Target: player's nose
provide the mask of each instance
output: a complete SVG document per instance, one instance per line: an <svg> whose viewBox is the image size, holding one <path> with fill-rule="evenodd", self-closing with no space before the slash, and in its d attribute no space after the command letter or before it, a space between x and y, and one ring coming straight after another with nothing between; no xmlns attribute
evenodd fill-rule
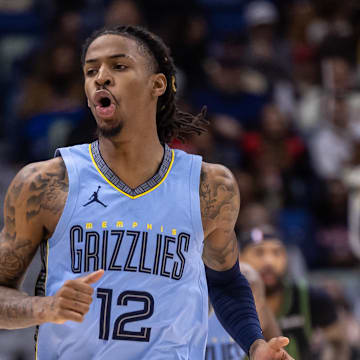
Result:
<svg viewBox="0 0 360 360"><path fill-rule="evenodd" d="M96 85L101 86L108 86L113 85L113 78L111 74L105 67L101 67L98 72L97 75L96 80L95 78Z"/></svg>

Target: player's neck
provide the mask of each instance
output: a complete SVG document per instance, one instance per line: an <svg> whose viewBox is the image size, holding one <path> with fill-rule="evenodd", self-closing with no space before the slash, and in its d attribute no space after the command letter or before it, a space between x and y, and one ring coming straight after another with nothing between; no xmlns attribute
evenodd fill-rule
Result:
<svg viewBox="0 0 360 360"><path fill-rule="evenodd" d="M135 188L151 178L157 171L162 161L164 154L164 149L156 135L150 134L145 134L141 136L133 136L126 139L122 138L110 139L99 137L100 151L105 162L120 179L131 188Z"/></svg>

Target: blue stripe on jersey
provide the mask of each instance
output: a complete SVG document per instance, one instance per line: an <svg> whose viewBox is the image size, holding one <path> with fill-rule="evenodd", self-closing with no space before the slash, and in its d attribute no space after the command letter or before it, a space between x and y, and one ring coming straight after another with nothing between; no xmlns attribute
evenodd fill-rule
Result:
<svg viewBox="0 0 360 360"><path fill-rule="evenodd" d="M93 300L90 310L82 324L69 321L61 325L47 323L40 326L38 339L37 360L69 359L123 360L165 360L180 359L203 360L205 353L207 330L207 288L204 267L202 260L203 236L200 208L199 189L201 158L176 150L172 167L164 181L157 187L142 196L132 199L119 192L104 179L94 166L89 153L89 146L85 144L58 150L67 166L69 181L69 192L64 211L53 235L49 241L46 295L54 295L66 280L76 278L101 268L105 268L105 274L95 285Z"/></svg>

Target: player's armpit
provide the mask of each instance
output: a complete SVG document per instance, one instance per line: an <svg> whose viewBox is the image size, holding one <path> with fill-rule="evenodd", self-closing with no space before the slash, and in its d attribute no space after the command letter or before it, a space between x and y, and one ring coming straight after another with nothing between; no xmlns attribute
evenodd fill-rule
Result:
<svg viewBox="0 0 360 360"><path fill-rule="evenodd" d="M236 236L234 232L234 227L238 216L240 201L238 187L235 179L230 171L226 168L217 164L213 164L203 163L201 172L200 185L200 198L201 212L205 239L204 243L203 258L205 264L210 268L221 271L230 269L235 263L238 257L238 249Z"/></svg>

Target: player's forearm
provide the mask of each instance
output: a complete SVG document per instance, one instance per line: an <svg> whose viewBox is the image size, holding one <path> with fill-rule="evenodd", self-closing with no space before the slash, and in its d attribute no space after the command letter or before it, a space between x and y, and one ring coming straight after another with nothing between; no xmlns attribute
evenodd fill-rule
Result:
<svg viewBox="0 0 360 360"><path fill-rule="evenodd" d="M45 313L46 314L45 308L46 302L46 298L41 298L27 295L18 290L2 286L0 286L0 329L16 329L29 327L40 324L46 321Z"/></svg>
<svg viewBox="0 0 360 360"><path fill-rule="evenodd" d="M248 282L245 277L241 274L238 262L232 268L226 271L216 271L211 269L206 266L206 273L209 295L216 314L220 322L224 328L243 349L247 353L254 342L259 339L263 339L262 331L256 310L254 299Z"/></svg>

